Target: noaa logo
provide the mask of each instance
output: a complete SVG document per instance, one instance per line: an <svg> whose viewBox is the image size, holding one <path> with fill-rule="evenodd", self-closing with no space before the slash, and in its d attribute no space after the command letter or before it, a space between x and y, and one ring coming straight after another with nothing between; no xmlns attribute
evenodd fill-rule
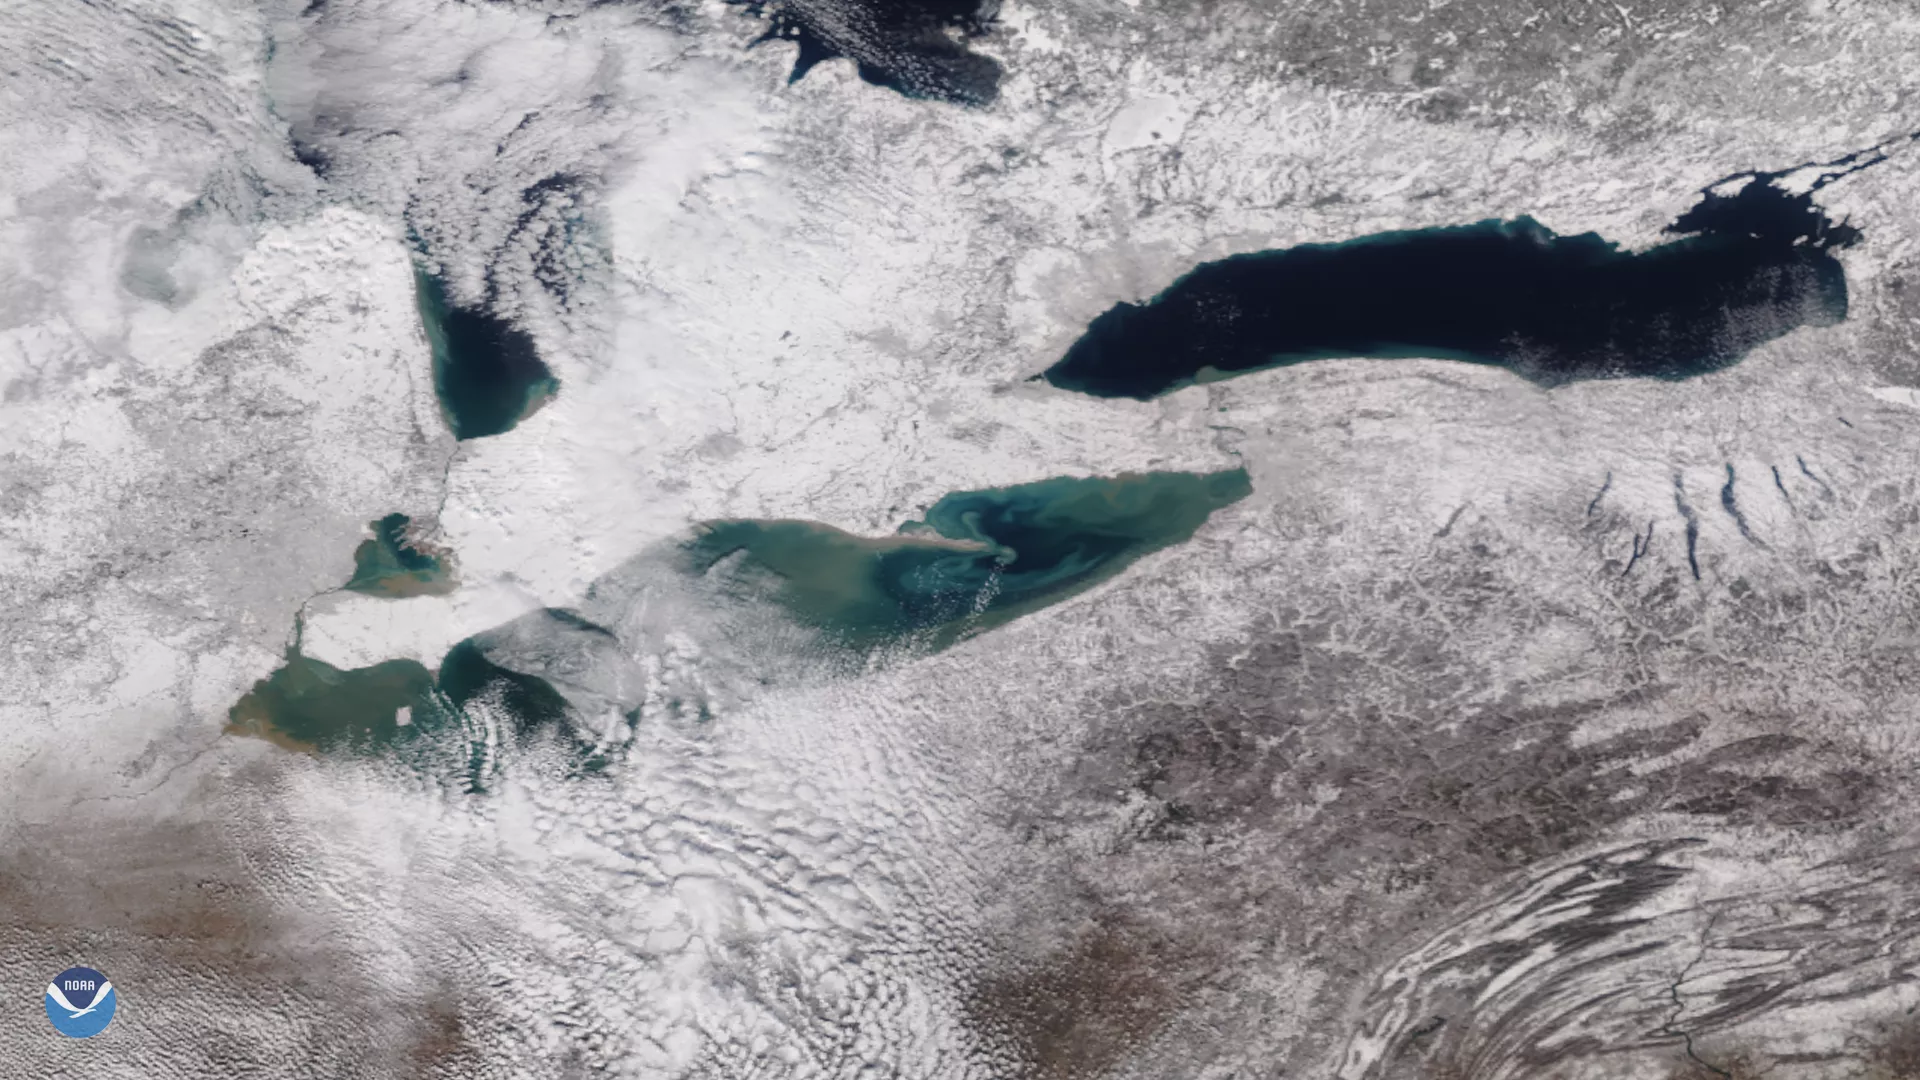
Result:
<svg viewBox="0 0 1920 1080"><path fill-rule="evenodd" d="M83 1038L93 1036L106 1028L114 1016L117 1000L111 983L98 971L85 967L75 967L62 972L51 981L46 990L45 1007L49 1018L60 1033L68 1037Z"/></svg>

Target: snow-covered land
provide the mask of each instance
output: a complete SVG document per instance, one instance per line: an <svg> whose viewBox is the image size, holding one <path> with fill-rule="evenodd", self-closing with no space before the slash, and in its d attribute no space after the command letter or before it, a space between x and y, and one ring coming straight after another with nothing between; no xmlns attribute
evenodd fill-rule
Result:
<svg viewBox="0 0 1920 1080"><path fill-rule="evenodd" d="M16 0L0 42L0 390L0 971L26 994L72 963L106 971L126 1005L102 1038L61 1041L32 1017L0 1034L21 1075L390 1077L1467 1078L1916 1075L1916 625L1920 143L1920 21L1901 0L1557 5L1371 0L1340 5L1008 0L972 49L1005 67L990 106L902 96L831 60L789 85L795 48L738 5L537 0ZM1031 381L1113 303L1146 299L1200 262L1242 252L1518 215L1645 249L1719 177L1828 159L1889 140L1888 159L1817 192L1865 240L1844 252L1849 318L1792 333L1709 376L1538 387L1500 369L1429 359L1319 361L1134 401L1090 398ZM641 588L647 558L711 518L796 518L880 536L952 493L1068 476L1243 468L1255 493L1100 586L934 655L813 667L695 589ZM340 670L443 658L455 643L549 607L603 613L641 701L618 756L584 770L554 741L491 745L484 792L374 753L315 754L226 732L230 707L298 650ZM419 268L530 332L562 389L510 432L456 443L441 415L414 288ZM399 599L343 590L368 522L397 512L457 566L457 589ZM787 0L821 28L858 6Z"/></svg>

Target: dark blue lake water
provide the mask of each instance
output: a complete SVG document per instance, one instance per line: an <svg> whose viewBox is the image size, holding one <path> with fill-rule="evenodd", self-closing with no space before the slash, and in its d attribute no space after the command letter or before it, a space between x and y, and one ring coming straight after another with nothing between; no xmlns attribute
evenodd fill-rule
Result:
<svg viewBox="0 0 1920 1080"><path fill-rule="evenodd" d="M966 40L987 31L998 5L996 0L729 0L769 19L768 30L756 43L782 39L795 42L799 51L789 82L798 81L820 62L843 57L854 61L860 79L906 96L981 107L996 99L1003 71L996 59L971 51Z"/></svg>
<svg viewBox="0 0 1920 1080"><path fill-rule="evenodd" d="M443 283L429 274L417 273L417 300L433 356L434 385L447 423L457 439L465 440L506 433L558 392L559 382L539 356L532 337L506 320L485 310L451 303Z"/></svg>
<svg viewBox="0 0 1920 1080"><path fill-rule="evenodd" d="M1056 386L1097 396L1149 399L1181 387L1257 370L1334 357L1438 357L1501 366L1543 385L1621 377L1685 378L1729 366L1755 347L1803 326L1836 324L1848 314L1845 272L1830 251L1857 241L1859 232L1828 220L1808 195L1794 196L1757 177L1731 195L1708 194L1668 229L1680 238L1643 252L1626 252L1594 233L1560 236L1530 218L1376 234L1350 240L1234 256L1199 266L1144 304L1120 303L1093 320L1085 334L1041 377Z"/></svg>

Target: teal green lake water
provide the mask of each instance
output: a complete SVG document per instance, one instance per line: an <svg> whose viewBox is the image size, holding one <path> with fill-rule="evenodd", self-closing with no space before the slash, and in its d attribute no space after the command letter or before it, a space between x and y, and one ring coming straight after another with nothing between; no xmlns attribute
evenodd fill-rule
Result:
<svg viewBox="0 0 1920 1080"><path fill-rule="evenodd" d="M686 547L693 573L717 573L732 590L762 596L844 646L868 649L910 640L937 649L1059 601L1110 578L1147 553L1185 541L1217 510L1244 498L1252 490L1244 469L1207 474L1172 472L1089 478L1059 478L1014 487L948 494L894 536L870 539L814 522L787 520L731 520L708 523Z"/></svg>
<svg viewBox="0 0 1920 1080"><path fill-rule="evenodd" d="M395 660L360 669L344 670L303 656L294 648L288 652L286 664L261 681L230 710L228 731L232 733L265 738L290 748L307 751L378 751L444 723L444 709L434 698L435 679L430 671L413 660Z"/></svg>
<svg viewBox="0 0 1920 1080"><path fill-rule="evenodd" d="M358 669L341 669L300 653L301 623L296 619L295 637L282 665L257 683L229 711L228 733L263 738L299 752L387 753L431 733L453 728L480 744L490 739L466 707L483 696L497 698L503 709L486 713L487 725L510 727L493 734L523 741L565 720L565 699L545 680L494 665L477 643L485 634L456 643L434 671L414 660L393 660ZM449 592L455 585L450 558L419 546L408 537L409 517L395 512L371 523L372 535L355 550L355 571L343 589L390 598ZM423 765L442 752L430 740L405 753ZM476 774L485 755L477 746L454 753Z"/></svg>
<svg viewBox="0 0 1920 1080"><path fill-rule="evenodd" d="M396 512L371 523L374 536L361 544L355 553L355 571L344 588L365 594L397 598L422 595L442 595L452 591L456 585L450 566L445 559L413 545L406 536L411 519Z"/></svg>
<svg viewBox="0 0 1920 1080"><path fill-rule="evenodd" d="M440 664L438 675L414 660L394 660L359 669L340 669L289 649L285 664L260 681L229 711L228 733L267 739L289 749L317 753L383 753L448 727L469 727L462 716L468 705L480 697L496 695L511 728L501 734L522 740L565 721L565 700L543 679L496 666L469 639L454 646ZM478 750L460 755L471 765Z"/></svg>
<svg viewBox="0 0 1920 1080"><path fill-rule="evenodd" d="M865 537L807 521L741 520L710 522L673 554L683 571L707 577L737 598L775 605L834 645L859 650L904 646L936 650L1067 598L1117 575L1142 556L1189 539L1217 511L1246 497L1252 489L1244 469L1207 474L1174 472L1054 479L1019 486L948 494L891 537ZM566 610L541 615L553 629L532 632L519 620L456 644L434 671L409 659L344 671L289 649L285 664L257 684L231 709L229 730L308 752L382 752L413 744L410 754L434 769L451 751L477 787L490 759L492 739L527 741L551 730L569 731L567 700L551 681L506 667L517 654L592 657L602 637L619 645L613 633ZM443 569L436 559L405 544L405 518L390 514L357 554L353 586L370 592L415 587ZM477 712L467 707L484 698L500 707ZM448 728L449 740L413 741Z"/></svg>

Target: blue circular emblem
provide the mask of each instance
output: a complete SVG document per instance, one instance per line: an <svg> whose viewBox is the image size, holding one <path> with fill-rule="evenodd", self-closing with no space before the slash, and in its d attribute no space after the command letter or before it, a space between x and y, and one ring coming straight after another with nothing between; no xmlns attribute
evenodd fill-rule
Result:
<svg viewBox="0 0 1920 1080"><path fill-rule="evenodd" d="M49 1018L60 1034L75 1038L86 1038L97 1034L107 1027L116 1012L117 998L113 986L101 972L85 967L73 967L57 975L48 985L45 992L45 1007Z"/></svg>

